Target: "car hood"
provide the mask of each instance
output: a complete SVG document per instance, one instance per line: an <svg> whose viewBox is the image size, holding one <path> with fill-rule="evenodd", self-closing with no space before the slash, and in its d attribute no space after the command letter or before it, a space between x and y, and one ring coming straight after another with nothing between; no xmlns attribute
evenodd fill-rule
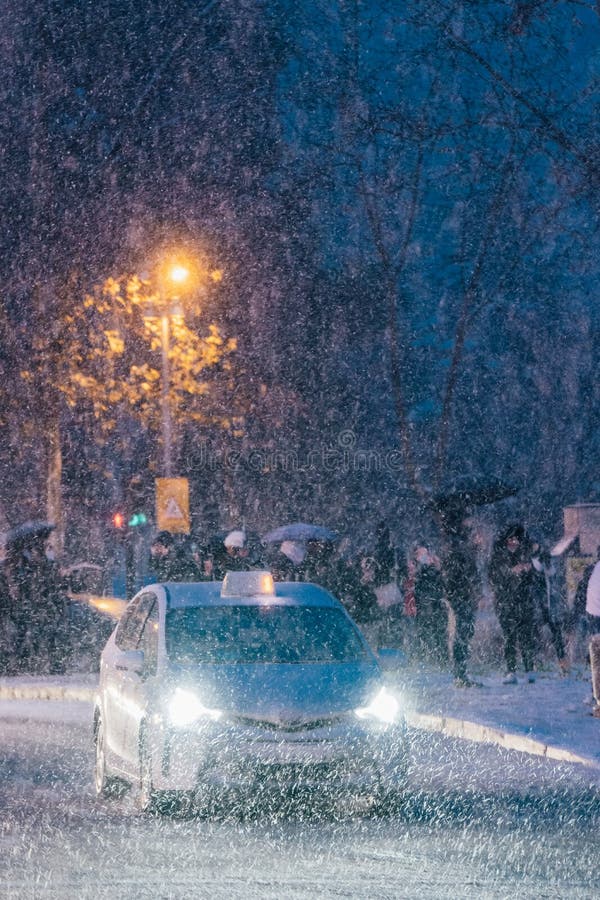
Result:
<svg viewBox="0 0 600 900"><path fill-rule="evenodd" d="M200 665L193 672L188 669L180 670L177 681L183 687L194 690L205 704L243 717L280 724L287 722L300 722L334 716L368 703L382 680L378 665L366 662L357 664L302 664Z"/></svg>

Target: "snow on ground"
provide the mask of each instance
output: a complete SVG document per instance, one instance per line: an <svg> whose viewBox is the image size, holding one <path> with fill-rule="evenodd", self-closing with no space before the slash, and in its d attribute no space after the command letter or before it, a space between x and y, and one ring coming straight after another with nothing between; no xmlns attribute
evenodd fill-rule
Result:
<svg viewBox="0 0 600 900"><path fill-rule="evenodd" d="M381 816L344 802L330 810L317 803L238 805L211 813L155 818L137 813L134 792L117 801L95 801L92 783L93 755L90 701L1 700L0 704L0 896L17 899L92 900L118 897L124 900L203 898L210 900L297 898L413 898L487 900L547 898L581 900L600 895L600 881L597 872L597 838L600 813L600 783L585 766L568 765L472 742L456 741L423 732L415 735L411 752L411 793L398 813ZM406 702L417 702L420 708L467 709L473 719L486 706L491 716L505 687L496 685L500 675L484 677L490 687L459 692L446 675L428 676L408 670L403 673ZM575 677L564 680L563 693L574 698L589 686ZM534 713L534 693L527 695L523 684L522 715ZM52 687L75 687L75 679L54 677ZM549 677L537 690L546 692L556 680Z"/></svg>
<svg viewBox="0 0 600 900"><path fill-rule="evenodd" d="M0 720L17 720L27 722L34 722L59 723L88 726L91 733L92 723L92 705L88 702L57 700L0 700Z"/></svg>
<svg viewBox="0 0 600 900"><path fill-rule="evenodd" d="M535 683L529 684L522 677L516 685L503 685L501 671L488 671L476 676L483 686L466 689L455 687L450 676L446 673L409 670L398 674L395 680L404 695L409 708L422 714L449 717L485 725L508 733L533 739L556 748L562 748L587 759L600 768L600 720L591 716L591 685L588 670L581 666L565 677L553 671L539 672Z"/></svg>

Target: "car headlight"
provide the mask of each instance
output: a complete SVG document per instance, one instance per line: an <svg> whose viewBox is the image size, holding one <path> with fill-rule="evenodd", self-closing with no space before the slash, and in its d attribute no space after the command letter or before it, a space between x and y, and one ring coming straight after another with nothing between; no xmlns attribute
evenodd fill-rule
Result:
<svg viewBox="0 0 600 900"><path fill-rule="evenodd" d="M386 724L390 724L396 721L398 716L400 706L396 697L392 694L383 686L367 706L355 709L355 713L359 719L371 719Z"/></svg>
<svg viewBox="0 0 600 900"><path fill-rule="evenodd" d="M221 718L222 714L221 710L208 708L201 701L195 693L178 687L170 699L168 706L168 716L171 724L179 727L190 725L201 719L207 719L217 720Z"/></svg>

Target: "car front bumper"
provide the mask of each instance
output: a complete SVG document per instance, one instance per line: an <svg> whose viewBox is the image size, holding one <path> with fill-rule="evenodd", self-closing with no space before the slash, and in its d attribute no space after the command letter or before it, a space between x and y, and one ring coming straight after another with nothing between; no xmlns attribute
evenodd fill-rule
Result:
<svg viewBox="0 0 600 900"><path fill-rule="evenodd" d="M400 787L404 779L408 761L408 742L404 721L386 727L349 721L330 727L301 731L288 732L230 723L212 723L189 729L160 728L155 734L153 753L153 780L156 790L194 791L208 788L237 789L269 784L285 787L365 787L377 782Z"/></svg>

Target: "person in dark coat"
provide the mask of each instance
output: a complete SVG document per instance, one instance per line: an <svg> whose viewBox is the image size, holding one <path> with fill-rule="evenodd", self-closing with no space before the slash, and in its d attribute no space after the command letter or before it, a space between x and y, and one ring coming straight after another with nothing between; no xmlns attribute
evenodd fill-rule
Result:
<svg viewBox="0 0 600 900"><path fill-rule="evenodd" d="M377 625L380 618L380 611L378 606L376 589L378 573L378 565L376 560L366 552L359 556L358 562L348 567L345 595L349 598L348 602L350 614L359 625Z"/></svg>
<svg viewBox="0 0 600 900"><path fill-rule="evenodd" d="M275 546L267 558L268 567L272 573L276 581L304 581L304 563L307 553L306 548L302 542L284 541L279 546Z"/></svg>
<svg viewBox="0 0 600 900"><path fill-rule="evenodd" d="M308 540L306 544L306 556L303 563L304 571L304 580L320 585L337 597L339 593L338 584L339 573L338 568L338 562L335 558L335 547L333 542L328 540Z"/></svg>
<svg viewBox="0 0 600 900"><path fill-rule="evenodd" d="M3 569L6 613L10 619L9 630L11 637L10 659L4 661L10 670L34 673L59 673L64 671L68 651L66 645L67 637L66 595L58 567L48 556L46 550L47 535L33 535L22 543L8 549Z"/></svg>
<svg viewBox="0 0 600 900"><path fill-rule="evenodd" d="M513 523L497 539L493 548L489 569L489 579L495 595L495 609L503 633L506 670L502 683L509 684L517 683L517 649L520 653L528 681L535 681L534 668L535 634L535 585L536 577L532 561L533 546L522 525Z"/></svg>
<svg viewBox="0 0 600 900"><path fill-rule="evenodd" d="M454 682L457 687L466 687L479 686L467 673L470 643L474 633L475 619L478 602L480 581L476 561L475 550L469 529L465 507L458 504L454 506L446 506L441 517L443 539L442 568L446 599L454 614L455 622L455 630L452 653Z"/></svg>
<svg viewBox="0 0 600 900"><path fill-rule="evenodd" d="M14 660L13 619L13 602L3 564L0 570L0 674L11 674L15 666Z"/></svg>
<svg viewBox="0 0 600 900"><path fill-rule="evenodd" d="M448 663L448 612L444 601L445 589L440 560L425 545L417 545L413 553L414 565L414 583L413 587L416 611L415 620L415 650L418 658L440 664Z"/></svg>
<svg viewBox="0 0 600 900"><path fill-rule="evenodd" d="M228 571L249 571L256 567L261 562L260 557L261 550L257 547L253 547L253 553L251 557L247 533L244 529L235 529L224 535L218 535L213 538L210 544L210 576L213 580L222 581Z"/></svg>
<svg viewBox="0 0 600 900"><path fill-rule="evenodd" d="M166 582L197 581L202 579L202 575L190 554L186 553L184 548L176 546L173 534L166 531L161 531L155 537L150 550L150 568L157 582Z"/></svg>

